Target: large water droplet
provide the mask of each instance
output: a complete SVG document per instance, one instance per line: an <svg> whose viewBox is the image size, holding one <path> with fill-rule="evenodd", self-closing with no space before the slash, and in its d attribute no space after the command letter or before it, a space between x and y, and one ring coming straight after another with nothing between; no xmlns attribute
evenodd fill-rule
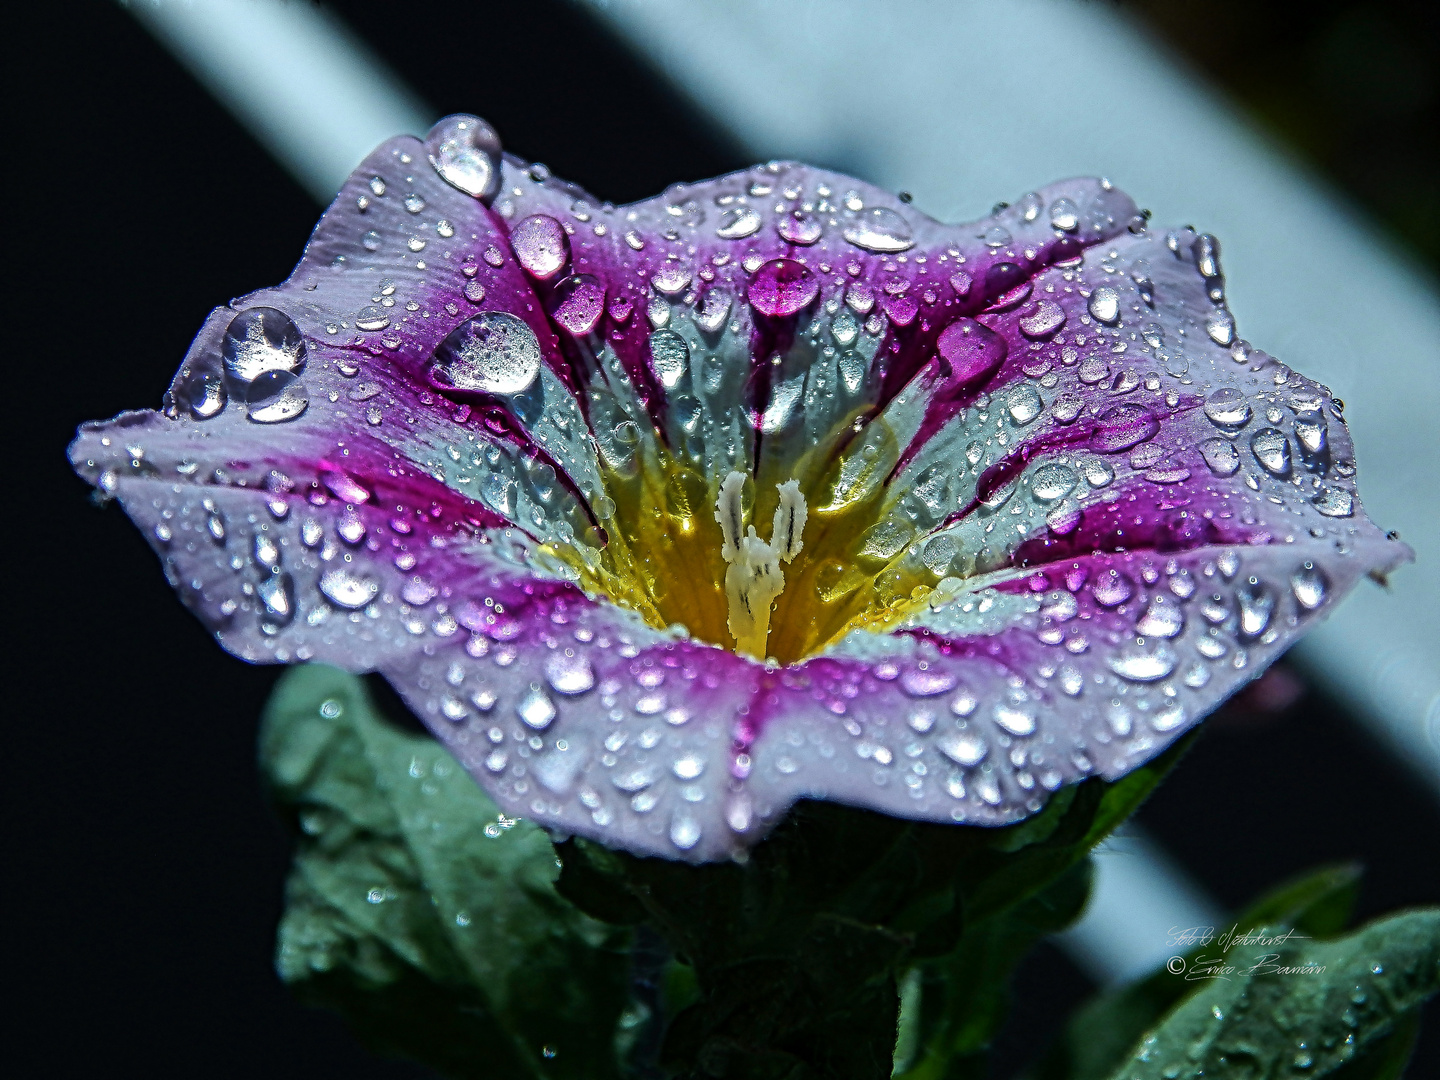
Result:
<svg viewBox="0 0 1440 1080"><path fill-rule="evenodd" d="M780 218L777 229L782 238L791 243L807 246L819 240L823 230L822 222L817 218L800 211L795 211L784 215Z"/></svg>
<svg viewBox="0 0 1440 1080"><path fill-rule="evenodd" d="M943 375L947 365L949 377L958 385L964 385L988 376L1001 366L1008 354L1008 347L1003 337L973 319L961 318L946 326L938 336L936 348L940 358L945 362L941 369Z"/></svg>
<svg viewBox="0 0 1440 1080"><path fill-rule="evenodd" d="M896 211L883 207L876 207L861 213L843 229L843 236L849 242L866 250L878 253L896 253L905 251L915 245L908 223Z"/></svg>
<svg viewBox="0 0 1440 1080"><path fill-rule="evenodd" d="M186 407L194 418L204 420L219 414L226 407L228 396L222 375L215 371L192 371L178 383L175 393L177 403Z"/></svg>
<svg viewBox="0 0 1440 1080"><path fill-rule="evenodd" d="M1240 462L1240 454L1236 447L1227 439L1217 436L1201 442L1198 447L1203 459L1212 472L1221 477L1230 477L1238 470Z"/></svg>
<svg viewBox="0 0 1440 1080"><path fill-rule="evenodd" d="M287 625L293 620L295 613L295 589L292 575L283 573L270 573L258 585L256 591L265 607L264 623L275 630Z"/></svg>
<svg viewBox="0 0 1440 1080"><path fill-rule="evenodd" d="M1179 604L1161 595L1156 595L1136 623L1136 633L1146 637L1174 638L1184 629L1184 616Z"/></svg>
<svg viewBox="0 0 1440 1080"><path fill-rule="evenodd" d="M1116 607L1128 600L1134 591L1134 585L1128 576L1114 569L1110 569L1101 573L1091 585L1091 591L1097 603L1107 607Z"/></svg>
<svg viewBox="0 0 1440 1080"><path fill-rule="evenodd" d="M911 669L903 673L900 678L900 686L910 696L920 698L938 695L949 691L956 686L957 680L953 674L932 669Z"/></svg>
<svg viewBox="0 0 1440 1080"><path fill-rule="evenodd" d="M222 353L227 373L238 382L248 383L267 371L296 372L304 365L307 348L297 326L286 314L273 308L256 306L240 313L232 319L223 336Z"/></svg>
<svg viewBox="0 0 1440 1080"><path fill-rule="evenodd" d="M1078 476L1072 468L1061 463L1049 462L1036 469L1031 478L1031 491L1035 497L1046 501L1050 501L1061 498L1074 489L1078 482Z"/></svg>
<svg viewBox="0 0 1440 1080"><path fill-rule="evenodd" d="M750 304L762 314L775 317L789 316L799 311L815 300L819 292L819 280L803 265L791 259L776 259L766 263L757 270L749 285L747 294Z"/></svg>
<svg viewBox="0 0 1440 1080"><path fill-rule="evenodd" d="M1003 702L995 706L992 715L996 723L1009 733L1021 737L1033 734L1037 723L1032 709Z"/></svg>
<svg viewBox="0 0 1440 1080"><path fill-rule="evenodd" d="M743 238L753 235L761 227L762 219L759 213L749 206L735 206L724 211L721 215L715 232L719 238L730 240Z"/></svg>
<svg viewBox="0 0 1440 1080"><path fill-rule="evenodd" d="M378 593L379 587L375 582L348 567L341 566L329 569L319 579L319 588L323 595L337 606L347 609L360 609L370 603Z"/></svg>
<svg viewBox="0 0 1440 1080"><path fill-rule="evenodd" d="M540 687L532 684L517 704L516 711L521 720L529 727L536 730L543 730L553 721L557 714L556 706Z"/></svg>
<svg viewBox="0 0 1440 1080"><path fill-rule="evenodd" d="M1226 308L1217 308L1208 316L1205 324L1208 336L1219 345L1228 347L1234 340L1236 327L1234 318Z"/></svg>
<svg viewBox="0 0 1440 1080"><path fill-rule="evenodd" d="M1167 677L1176 667L1178 659L1174 651L1162 643L1153 647L1136 645L1107 657L1108 666L1117 674L1128 680L1138 682L1150 682Z"/></svg>
<svg viewBox="0 0 1440 1080"><path fill-rule="evenodd" d="M1050 220L1052 227L1064 231L1073 231L1079 226L1079 208L1070 198L1062 197L1055 200L1050 206Z"/></svg>
<svg viewBox="0 0 1440 1080"><path fill-rule="evenodd" d="M1314 610L1324 602L1327 593L1328 583L1325 573L1308 560L1292 574L1290 580L1292 591L1299 605L1307 611Z"/></svg>
<svg viewBox="0 0 1440 1080"><path fill-rule="evenodd" d="M1234 387L1223 387L1213 392L1206 400L1204 410L1207 417L1218 426L1228 428L1237 428L1247 424L1251 416L1251 408L1243 393Z"/></svg>
<svg viewBox="0 0 1440 1080"><path fill-rule="evenodd" d="M308 393L302 381L289 371L271 370L261 374L247 387L245 396L247 416L251 421L258 423L276 423L294 420L306 411L309 402Z"/></svg>
<svg viewBox="0 0 1440 1080"><path fill-rule="evenodd" d="M1093 437L1093 445L1101 451L1113 453L1133 446L1154 436L1159 431L1159 423L1152 413L1142 405L1127 403L1112 407L1100 415Z"/></svg>
<svg viewBox="0 0 1440 1080"><path fill-rule="evenodd" d="M595 685L595 676L592 664L582 655L567 655L562 652L557 652L550 657L546 664L545 671L548 682L556 692L567 695L576 695L585 693Z"/></svg>
<svg viewBox="0 0 1440 1080"><path fill-rule="evenodd" d="M1291 468L1291 449L1288 441L1282 432L1274 428L1264 428L1254 433L1251 439L1251 448L1256 459L1267 472L1278 477L1287 475Z"/></svg>
<svg viewBox="0 0 1440 1080"><path fill-rule="evenodd" d="M479 314L467 320L448 335L436 351L434 373L438 380L459 389L497 394L515 394L528 389L538 376L541 364L540 345L529 325L512 314L492 311Z"/></svg>
<svg viewBox="0 0 1440 1080"><path fill-rule="evenodd" d="M574 336L579 337L591 332L599 322L604 310L605 290L597 278L588 274L578 274L566 279L557 286L555 297L557 302L553 315L556 321Z"/></svg>
<svg viewBox="0 0 1440 1080"><path fill-rule="evenodd" d="M1252 639L1260 636L1268 627L1275 605L1275 597L1272 591L1255 579L1236 590L1239 614L1237 630L1240 637L1244 639Z"/></svg>
<svg viewBox="0 0 1440 1080"><path fill-rule="evenodd" d="M1107 286L1101 286L1092 292L1088 302L1088 309L1092 317L1098 321L1107 324L1111 324L1119 320L1120 310L1120 300L1118 292L1114 288Z"/></svg>
<svg viewBox="0 0 1440 1080"><path fill-rule="evenodd" d="M1023 333L1032 338L1043 338L1056 332L1065 324L1066 318L1064 310L1055 302L1043 299L1035 302L1032 309L1020 317L1019 326Z"/></svg>
<svg viewBox="0 0 1440 1080"><path fill-rule="evenodd" d="M1013 421L1018 425L1025 425L1033 421L1043 409L1043 403L1037 391L1027 383L1021 383L1006 395L1006 407Z"/></svg>
<svg viewBox="0 0 1440 1080"><path fill-rule="evenodd" d="M945 756L956 763L967 767L978 764L987 755L988 747L984 740L974 734L953 732L940 736L936 741L936 745Z"/></svg>
<svg viewBox="0 0 1440 1080"><path fill-rule="evenodd" d="M442 179L463 192L488 203L493 199L500 186L501 145L497 134L485 121L471 115L457 114L442 119L430 129L425 142L428 159Z"/></svg>
<svg viewBox="0 0 1440 1080"><path fill-rule="evenodd" d="M698 820L692 815L686 811L677 811L671 823L669 834L672 843L681 850L689 850L695 847L702 835L702 829Z"/></svg>
<svg viewBox="0 0 1440 1080"><path fill-rule="evenodd" d="M690 351L685 339L675 332L665 328L654 332L650 339L652 367L664 387L668 389L675 388L689 369Z"/></svg>
<svg viewBox="0 0 1440 1080"><path fill-rule="evenodd" d="M933 573L943 576L957 553L958 549L955 539L948 535L939 535L927 542L923 550L922 559L926 565Z"/></svg>
<svg viewBox="0 0 1440 1080"><path fill-rule="evenodd" d="M1312 501L1318 511L1323 515L1329 517L1347 517L1353 514L1353 496L1348 490L1341 488L1328 488L1321 491Z"/></svg>
<svg viewBox="0 0 1440 1080"><path fill-rule="evenodd" d="M518 262L533 277L543 280L553 277L566 263L569 257L568 242L564 229L558 221L548 215L536 214L524 219L513 228L510 239Z"/></svg>

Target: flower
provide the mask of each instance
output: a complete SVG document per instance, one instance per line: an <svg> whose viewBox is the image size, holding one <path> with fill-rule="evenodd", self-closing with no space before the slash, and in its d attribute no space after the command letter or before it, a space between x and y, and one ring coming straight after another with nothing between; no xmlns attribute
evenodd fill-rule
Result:
<svg viewBox="0 0 1440 1080"><path fill-rule="evenodd" d="M798 797L828 798L918 819L999 825L1038 810L1049 792L1092 775L1114 778L1152 757L1266 665L1366 574L1381 574L1409 556L1360 511L1350 438L1331 394L1237 337L1214 238L1188 230L1153 231L1130 199L1101 179L1062 181L968 225L942 225L862 182L800 165L776 162L617 209L506 155L485 122L462 115L380 147L343 186L289 280L214 310L195 339L161 410L84 426L69 452L76 468L144 529L181 597L232 653L254 662L318 661L381 673L507 812L639 852L703 861L732 854L760 838Z"/></svg>

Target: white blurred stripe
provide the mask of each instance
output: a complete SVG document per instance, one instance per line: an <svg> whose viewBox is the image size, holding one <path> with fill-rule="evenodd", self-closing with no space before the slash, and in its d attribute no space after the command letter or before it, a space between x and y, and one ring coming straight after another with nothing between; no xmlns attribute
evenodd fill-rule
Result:
<svg viewBox="0 0 1440 1080"><path fill-rule="evenodd" d="M1176 935L1194 927L1210 927L1221 933L1228 927L1219 908L1158 845L1131 824L1104 842L1094 853L1095 877L1091 896L1081 921L1056 940L1093 980L1102 985L1118 985L1149 974L1189 947L1175 944Z"/></svg>
<svg viewBox="0 0 1440 1080"><path fill-rule="evenodd" d="M423 135L435 118L431 110L356 37L325 9L301 0L135 0L126 6L317 200L327 205L355 166L381 142L400 133ZM189 133L198 154L206 151L202 133Z"/></svg>
<svg viewBox="0 0 1440 1080"><path fill-rule="evenodd" d="M1391 591L1365 585L1301 643L1294 654L1440 793L1440 389L1440 358L1434 339L1440 308L1434 284L1361 218L1238 117L1235 111L1131 25L1113 6L1076 0L634 0L588 0L591 7L756 158L799 158L843 169L886 188L913 192L916 206L944 220L968 220L1045 182L1075 175L1106 175L1155 212L1157 223L1192 223L1221 237L1228 292L1244 337L1332 388L1347 404L1367 511L1382 528L1396 529L1417 552L1417 563L1397 571ZM1366 799L1380 793L1353 790L1336 797Z"/></svg>

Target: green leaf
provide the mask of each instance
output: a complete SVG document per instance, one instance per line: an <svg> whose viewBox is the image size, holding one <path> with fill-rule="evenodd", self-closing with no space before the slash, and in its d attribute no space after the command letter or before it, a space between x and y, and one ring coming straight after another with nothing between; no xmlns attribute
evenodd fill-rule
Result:
<svg viewBox="0 0 1440 1080"><path fill-rule="evenodd" d="M1281 946L1230 959L1235 971L1207 982L1176 1006L1111 1075L1116 1080L1184 1080L1233 1076L1254 1080L1284 1077L1318 1078L1338 1073L1346 1065L1380 1053L1375 1068L1391 1066L1399 1052L1382 1044L1409 1022L1408 1017L1440 987L1440 908L1404 913L1374 922L1350 935L1328 941L1290 940Z"/></svg>
<svg viewBox="0 0 1440 1080"><path fill-rule="evenodd" d="M381 1052L416 1058L454 1077L517 1078L600 1078L620 1076L615 1050L622 1012L629 1000L628 933L584 917L554 891L558 866L547 834L527 822L504 818L452 757L431 739L404 731L381 717L361 680L328 667L293 667L280 681L266 709L259 757L275 803L296 828L297 844L278 941L277 971L302 1000L340 1011L364 1041Z"/></svg>
<svg viewBox="0 0 1440 1080"><path fill-rule="evenodd" d="M1224 943L1212 941L1178 953L1185 962L1177 974L1163 967L1142 980L1097 996L1078 1009L1040 1063L1026 1075L1032 1080L1104 1080L1163 1014L1200 985L1184 976L1200 957L1220 953ZM1329 937L1346 925L1359 887L1360 867L1348 863L1323 867L1282 884L1252 903L1229 927L1230 940L1264 929L1281 931L1292 928L1310 937Z"/></svg>

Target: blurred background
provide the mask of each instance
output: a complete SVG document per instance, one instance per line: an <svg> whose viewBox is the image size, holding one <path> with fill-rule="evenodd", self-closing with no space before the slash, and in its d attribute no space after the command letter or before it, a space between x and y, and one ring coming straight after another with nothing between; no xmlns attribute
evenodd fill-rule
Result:
<svg viewBox="0 0 1440 1080"><path fill-rule="evenodd" d="M957 221L1061 175L1103 170L1167 222L1190 221L1221 236L1241 333L1347 398L1370 513L1421 553L1388 595L1375 588L1211 720L1194 751L1139 815L1144 830L1213 909L1231 910L1271 883L1321 862L1356 858L1368 867L1361 916L1440 898L1440 772L1437 768L1437 386L1435 259L1440 253L1436 145L1440 37L1433 6L1407 0L1266 5L1227 0L987 0L986 4L628 0L313 5L251 0L257 12L280 10L280 38L232 36L231 52L276 65L271 95L333 63L359 73L371 96L314 105L323 123L334 109L338 161L372 100L424 125L447 112L473 111L493 122L509 149L615 202L775 156L809 158L915 194L917 208ZM20 486L8 594L15 615L5 758L11 1005L4 1058L48 1075L422 1077L415 1067L371 1059L333 1017L294 1006L269 966L289 846L259 791L253 749L259 712L277 673L227 658L172 596L146 543L115 506L97 510L64 461L77 422L155 404L210 307L288 275L326 197L327 165L305 165L237 96L235 64L194 44L165 9L204 13L208 5L94 2L28 6L12 23L8 173L20 220L11 237L8 462ZM996 1077L1011 1075L1105 972L1048 945L1021 971L1016 1011L996 1053ZM1411 1076L1440 1075L1440 1016L1433 1007ZM246 0L213 2L244 17Z"/></svg>

